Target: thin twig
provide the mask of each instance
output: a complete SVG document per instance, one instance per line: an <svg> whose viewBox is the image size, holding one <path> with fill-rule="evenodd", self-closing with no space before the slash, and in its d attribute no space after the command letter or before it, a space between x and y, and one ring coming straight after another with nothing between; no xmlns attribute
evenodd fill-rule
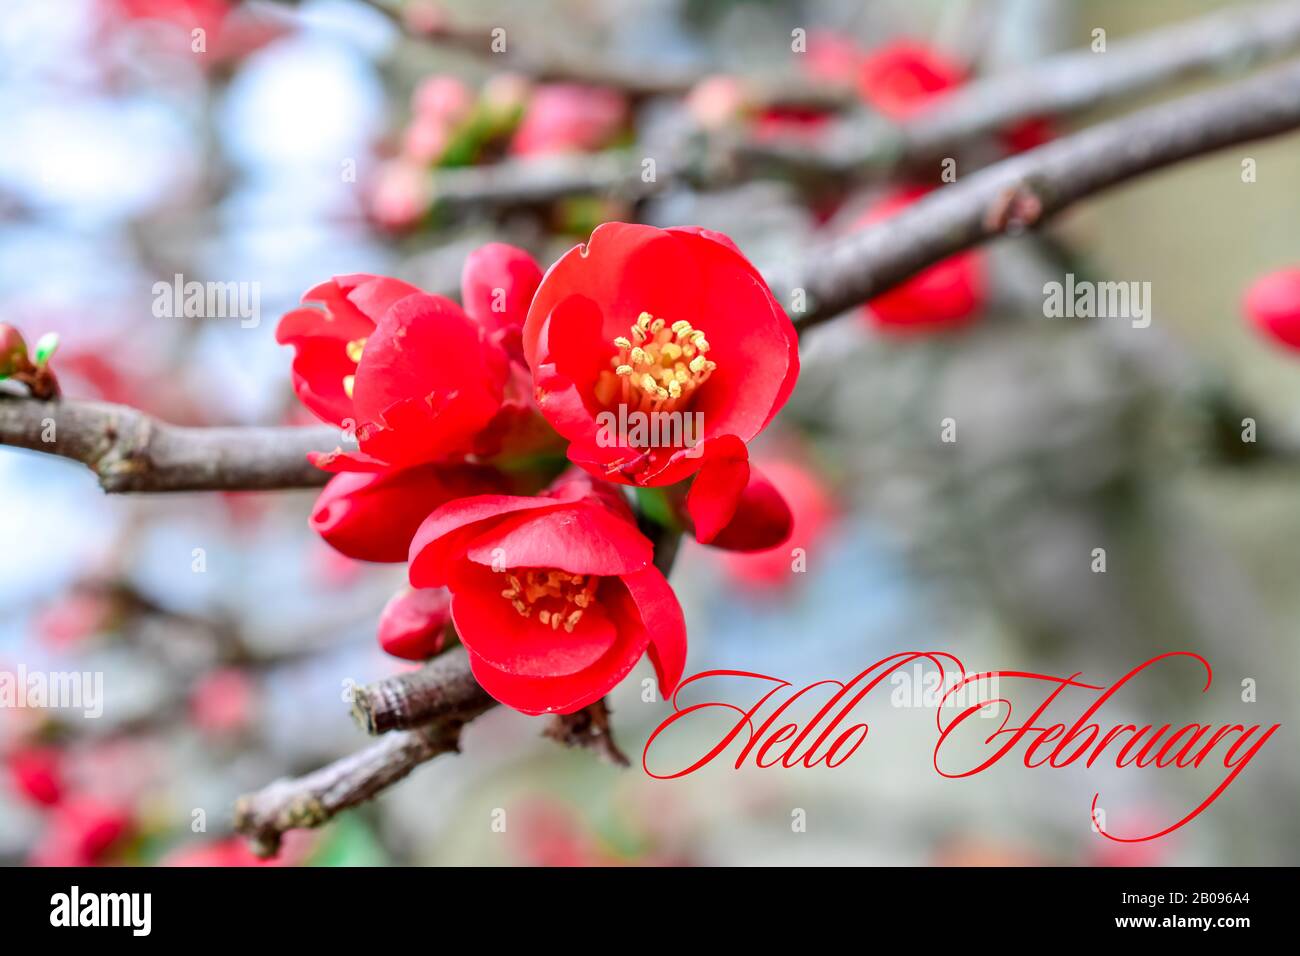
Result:
<svg viewBox="0 0 1300 956"><path fill-rule="evenodd" d="M405 777L419 765L441 754L458 750L461 723L444 722L424 729L391 734L368 747L300 778L280 780L255 793L240 798L235 807L235 829L251 839L254 851L264 857L275 856L283 834L290 829L319 827L340 812L365 802Z"/></svg>

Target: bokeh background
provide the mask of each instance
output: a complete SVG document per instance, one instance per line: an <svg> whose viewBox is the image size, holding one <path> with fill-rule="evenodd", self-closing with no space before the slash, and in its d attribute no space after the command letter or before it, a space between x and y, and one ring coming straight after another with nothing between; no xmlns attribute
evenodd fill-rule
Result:
<svg viewBox="0 0 1300 956"><path fill-rule="evenodd" d="M972 667L1039 669L1109 680L1162 650L1197 650L1216 666L1216 685L1202 696L1192 669L1169 668L1115 712L1135 721L1281 722L1284 728L1209 813L1161 842L1122 848L1091 833L1086 810L1095 789L1109 796L1116 826L1177 820L1219 782L1213 774L1002 770L957 782L932 771L933 715L864 704L873 732L859 755L836 771L733 770L725 763L664 783L540 739L540 723L498 707L465 730L463 755L437 759L373 803L287 845L285 861L310 864L823 863L1297 864L1300 767L1293 741L1300 613L1300 456L1245 449L1235 435L1248 416L1281 448L1300 417L1300 363L1254 335L1241 316L1241 292L1259 273L1300 261L1300 151L1293 136L1189 163L1088 201L1040 237L1012 240L984 252L991 281L978 320L956 334L891 337L855 313L808 335L799 390L759 450L795 503L808 571L743 563L688 544L673 574L691 633L688 671L737 666L802 681L848 675L896 650L950 651ZM307 422L289 390L289 353L274 343L274 322L309 287L332 274L378 271L454 294L465 252L493 238L525 245L547 263L603 218L701 224L727 232L763 268L781 265L852 220L875 193L819 188L814 198L779 177L706 193L683 186L639 202L610 193L536 208L432 209L409 175L413 93L429 75L451 75L507 98L519 93L489 57L411 38L391 15L358 0L241 5L130 0L1 0L0 30L0 321L62 338L56 365L69 396L124 402L187 424ZM232 801L282 775L307 771L365 744L342 702L347 687L402 670L375 645L374 621L404 570L342 559L307 530L312 493L105 497L83 467L0 449L0 667L104 672L105 712L97 721L52 711L0 710L0 862L245 862L229 831ZM508 24L510 43L646 71L786 75L793 27L870 49L904 35L938 46L973 73L1002 71L1087 42L1098 25L1116 38L1220 8L1210 2L561 0L554 3L447 1L441 15L474 25ZM1043 318L1042 284L1064 274L1152 283L1153 326ZM153 317L153 285L174 276L259 284L262 322ZM575 105L599 148L673 136L693 118L678 96L626 102ZM640 698L646 662L611 697L616 734L633 759L668 707ZM960 414L960 441L940 444L939 421ZM191 51L191 24L207 29L207 52ZM1242 183L1242 156L1257 160L1258 182ZM1107 573L1089 569L1095 547L1107 548ZM1107 115L1097 112L1057 124L1058 133ZM1258 682L1257 702L1240 700L1244 678Z"/></svg>

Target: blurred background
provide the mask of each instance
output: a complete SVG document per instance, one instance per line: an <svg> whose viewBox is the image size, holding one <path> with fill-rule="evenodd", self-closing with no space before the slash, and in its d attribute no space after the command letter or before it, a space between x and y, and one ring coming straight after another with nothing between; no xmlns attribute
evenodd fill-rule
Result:
<svg viewBox="0 0 1300 956"><path fill-rule="evenodd" d="M439 758L369 805L288 842L280 861L298 864L1300 864L1300 765L1286 729L1296 719L1300 457L1241 445L1242 417L1278 438L1300 423L1300 363L1253 333L1242 317L1241 294L1259 274L1300 261L1300 151L1294 136L1215 155L1104 194L1037 235L977 251L951 278L961 305L919 334L899 334L888 308L851 313L808 334L796 396L755 452L792 503L808 569L793 574L786 553L742 559L686 544L672 578L688 616L691 672L732 666L804 681L848 675L897 650L943 649L975 669L1018 668L1112 680L1157 652L1193 649L1215 666L1215 686L1203 696L1192 670L1164 669L1115 713L1131 721L1282 722L1284 729L1209 812L1165 840L1124 848L1089 830L1091 793L1108 794L1120 829L1176 821L1219 783L1212 775L1006 768L958 782L934 774L932 712L891 712L885 697L862 706L873 733L857 756L835 772L710 768L677 781L654 781L636 767L645 738L669 708L640 698L646 662L611 696L616 734L635 764L624 772L540 738L540 723L499 707L466 728L461 756ZM304 423L274 323L309 287L334 274L376 271L454 295L466 252L495 238L527 247L546 265L605 219L704 225L728 233L761 269L779 267L935 177L865 183L771 175L708 189L686 181L648 190L609 188L533 201L482 197L532 161L589 168L621 150L667 157L722 129L820 147L824 106L765 104L734 77L779 89L787 78L856 102L864 58L905 41L936 52L962 77L1004 71L1091 41L1098 26L1113 40L1226 7L1215 2L1012 0L623 0L229 3L224 0L0 0L0 322L62 338L56 366L68 396L126 403L186 425ZM0 668L104 673L104 716L0 709L0 861L7 863L251 863L229 826L235 797L364 746L343 699L347 688L409 667L380 653L373 631L380 608L405 579L403 567L358 564L331 552L306 526L313 493L105 497L85 468L50 458L0 450ZM1153 324L1043 317L1043 284L1065 275L1151 283ZM154 317L154 285L174 277L257 284L261 321ZM973 156L979 163L1140 104L1136 100L1067 120L1043 122ZM474 47L496 25L506 27L504 56ZM941 420L960 414L960 441L940 443ZM1256 160L1258 181L1242 183L1242 156ZM790 52L794 29L807 30L808 52ZM1107 573L1092 571L1094 548L1106 549ZM1245 678L1257 681L1258 701L1241 701Z"/></svg>

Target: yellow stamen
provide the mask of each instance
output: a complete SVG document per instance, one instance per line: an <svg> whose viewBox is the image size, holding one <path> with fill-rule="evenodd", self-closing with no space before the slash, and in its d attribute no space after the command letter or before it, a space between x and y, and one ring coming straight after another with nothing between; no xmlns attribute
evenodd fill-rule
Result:
<svg viewBox="0 0 1300 956"><path fill-rule="evenodd" d="M562 626L566 633L572 633L580 621L585 610L593 604L600 579L594 576L582 575L554 569L522 569L518 572L506 575L510 587L501 591L501 596L524 618L530 618L535 609L541 625L557 631Z"/></svg>
<svg viewBox="0 0 1300 956"><path fill-rule="evenodd" d="M705 383L717 364L703 355L712 348L703 331L685 319L671 322L643 310L629 328L629 334L617 336L612 340L616 352L610 357L610 369L599 374L595 388L595 398L604 408L610 408L619 400L630 409L649 412L682 411L696 390Z"/></svg>

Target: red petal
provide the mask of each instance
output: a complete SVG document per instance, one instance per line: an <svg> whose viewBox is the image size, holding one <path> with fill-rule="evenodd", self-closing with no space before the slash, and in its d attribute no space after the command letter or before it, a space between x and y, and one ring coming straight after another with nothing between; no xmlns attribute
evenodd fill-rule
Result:
<svg viewBox="0 0 1300 956"><path fill-rule="evenodd" d="M674 230L702 274L693 313L685 317L704 331L712 347L708 357L719 365L690 408L703 414L706 435L735 434L747 441L759 433L784 404L793 389L799 370L798 343L794 326L757 271L725 236L707 231Z"/></svg>
<svg viewBox="0 0 1300 956"><path fill-rule="evenodd" d="M762 551L774 548L790 539L793 523L792 513L788 504L772 482L751 464L748 482L741 496L732 519L709 543L717 547L735 551Z"/></svg>
<svg viewBox="0 0 1300 956"><path fill-rule="evenodd" d="M510 587L505 574L467 563L459 563L454 571L452 613L459 634L466 647L493 667L510 674L529 677L553 677L571 675L594 665L611 649L618 637L617 629L597 602L587 608L571 633L542 624L537 611L525 619L500 592Z"/></svg>
<svg viewBox="0 0 1300 956"><path fill-rule="evenodd" d="M500 407L507 364L504 355L484 341L482 333L454 303L442 297L419 294L405 297L386 312L366 346L356 374L354 402L359 419L366 424L358 432L364 450L391 461L410 462L451 455L468 448L476 434L484 428ZM383 454L369 447L368 437L383 436Z"/></svg>
<svg viewBox="0 0 1300 956"><path fill-rule="evenodd" d="M410 543L410 583L416 587L444 586L448 581L452 562L461 558L469 544L484 528L480 523L523 510L554 508L563 504L563 500L544 496L533 497L500 495L478 495L449 502L436 509L421 525Z"/></svg>
<svg viewBox="0 0 1300 956"><path fill-rule="evenodd" d="M547 361L534 367L534 378L539 409L556 430L571 441L589 442L596 431L595 416L599 410L593 396L597 375L608 368L613 349L602 340L602 315L594 302L583 296L575 295L564 298L545 318L539 335L540 353L547 355Z"/></svg>
<svg viewBox="0 0 1300 956"><path fill-rule="evenodd" d="M630 672L646 649L648 640L643 632L634 636L620 634L619 639L606 655L593 665L574 674L557 677L528 677L510 674L493 666L470 650L469 656L472 670L476 679L489 694L502 703L525 714L572 713L602 698Z"/></svg>
<svg viewBox="0 0 1300 956"><path fill-rule="evenodd" d="M300 399L310 410L324 420L341 426L354 416L352 401L344 391L343 380L356 372L356 363L347 354L347 343L367 338L374 330L376 322L394 301L419 290L399 280L367 275L342 276L314 287L304 295L303 302L316 302L325 308L303 308L292 310L282 318L277 328L277 342L294 346L294 388Z"/></svg>
<svg viewBox="0 0 1300 956"><path fill-rule="evenodd" d="M418 287L397 279L363 274L335 277L334 284L346 295L346 302L351 305L373 326L377 325L384 314L397 302L410 295L423 292Z"/></svg>
<svg viewBox="0 0 1300 956"><path fill-rule="evenodd" d="M934 102L937 98L962 84L965 78L962 68L925 44L913 41L900 40L876 49L863 59L860 67L859 92L865 100L890 119L899 120L908 119Z"/></svg>
<svg viewBox="0 0 1300 956"><path fill-rule="evenodd" d="M633 524L601 507L573 504L554 509L522 514L495 525L473 540L465 554L469 559L482 565L511 567L554 568L574 574L621 575L645 568L653 559L653 545Z"/></svg>
<svg viewBox="0 0 1300 956"><path fill-rule="evenodd" d="M308 452L308 461L320 470L334 473L355 472L381 472L391 470L391 466L386 462L359 452L349 452L337 447L334 451L326 453L318 452Z"/></svg>
<svg viewBox="0 0 1300 956"><path fill-rule="evenodd" d="M407 589L392 597L382 613L378 628L379 643L385 652L397 657L410 660L424 660L434 656L441 651L445 641L446 627L451 622L451 594L445 588L428 589Z"/></svg>
<svg viewBox="0 0 1300 956"><path fill-rule="evenodd" d="M679 603L673 590L663 573L653 565L640 572L623 576L622 581L636 610L638 621L649 638L649 652L659 683L661 695L666 699L675 689L684 669L687 650L687 638L685 620Z"/></svg>
<svg viewBox="0 0 1300 956"><path fill-rule="evenodd" d="M488 331L522 328L532 298L541 280L542 273L534 259L524 250L502 243L489 243L475 250L468 256L462 274L462 301L465 312Z"/></svg>
<svg viewBox="0 0 1300 956"><path fill-rule="evenodd" d="M693 482L687 496L687 509L694 525L697 540L701 543L709 543L732 521L749 480L750 470L747 446L734 436L725 436L709 443L704 462Z"/></svg>
<svg viewBox="0 0 1300 956"><path fill-rule="evenodd" d="M697 318L693 309L699 271L691 261L686 249L672 233L649 226L623 223L604 223L595 229L587 243L573 248L548 269L529 309L524 332L524 351L531 368L551 359L538 355L537 344L543 322L563 299L576 293L596 302L604 319L599 342L607 357L613 354L612 338L626 333L643 310L656 315Z"/></svg>

